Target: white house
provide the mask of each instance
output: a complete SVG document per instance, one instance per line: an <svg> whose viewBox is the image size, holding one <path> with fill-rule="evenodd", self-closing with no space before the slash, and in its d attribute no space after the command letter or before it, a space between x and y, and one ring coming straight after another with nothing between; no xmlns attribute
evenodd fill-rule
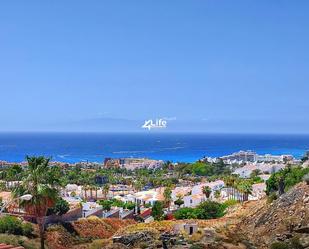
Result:
<svg viewBox="0 0 309 249"><path fill-rule="evenodd" d="M203 188L206 186L210 187L212 191L213 192L214 192L221 189L225 186L224 181L220 180L216 180L218 181L204 183L193 186L191 195L200 194L204 193L203 192Z"/></svg>
<svg viewBox="0 0 309 249"><path fill-rule="evenodd" d="M145 191L138 192L134 194L135 200L136 203L142 205L149 204L153 205L156 201L164 201L164 195L163 197L164 188L158 188L156 189L152 189Z"/></svg>
<svg viewBox="0 0 309 249"><path fill-rule="evenodd" d="M184 196L183 201L184 199L184 206L187 207L195 207L206 200L206 198L204 194L194 194L192 195Z"/></svg>

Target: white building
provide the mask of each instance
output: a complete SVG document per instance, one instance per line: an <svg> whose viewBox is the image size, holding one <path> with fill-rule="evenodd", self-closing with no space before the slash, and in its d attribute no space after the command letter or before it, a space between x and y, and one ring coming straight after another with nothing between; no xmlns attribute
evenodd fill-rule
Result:
<svg viewBox="0 0 309 249"><path fill-rule="evenodd" d="M286 165L284 164L277 164L259 163L251 163L253 164L248 164L242 167L235 169L236 170L232 173L238 175L242 178L249 178L251 174L254 170L261 170L259 171L263 174L270 174L278 171L286 167Z"/></svg>
<svg viewBox="0 0 309 249"><path fill-rule="evenodd" d="M206 186L210 187L211 191L210 199L214 198L214 195L215 191L220 190L224 187L224 181L220 180L217 180L217 181L199 184L192 187L191 194L189 195L184 196L183 201L184 199L184 206L187 207L195 207L201 203L202 202L206 201L206 197L204 193L203 192L203 188Z"/></svg>
<svg viewBox="0 0 309 249"><path fill-rule="evenodd" d="M152 205L157 201L164 201L164 195L163 197L164 189L165 188L159 188L155 189L151 189L146 191L141 191L134 194L133 195L135 198L135 202L138 204L143 205L148 204Z"/></svg>
<svg viewBox="0 0 309 249"><path fill-rule="evenodd" d="M191 194L193 195L184 196L183 200L184 202L184 206L187 207L195 207L197 206L202 202L206 201L206 198L204 194Z"/></svg>

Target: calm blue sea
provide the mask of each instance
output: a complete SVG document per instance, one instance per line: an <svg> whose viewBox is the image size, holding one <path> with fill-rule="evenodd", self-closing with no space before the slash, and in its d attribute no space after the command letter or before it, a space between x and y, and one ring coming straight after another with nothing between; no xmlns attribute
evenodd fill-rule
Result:
<svg viewBox="0 0 309 249"><path fill-rule="evenodd" d="M274 154L291 154L299 158L309 149L309 135L249 135L187 134L143 133L128 134L122 133L115 134L99 133L0 133L0 160L4 160L12 162L18 162L23 161L26 155L40 155L51 156L53 160L72 163L83 161L102 162L105 157L146 157L156 159L170 160L175 162L179 161L190 162L194 161L204 156L220 156L243 150L253 150L261 154L269 153Z"/></svg>

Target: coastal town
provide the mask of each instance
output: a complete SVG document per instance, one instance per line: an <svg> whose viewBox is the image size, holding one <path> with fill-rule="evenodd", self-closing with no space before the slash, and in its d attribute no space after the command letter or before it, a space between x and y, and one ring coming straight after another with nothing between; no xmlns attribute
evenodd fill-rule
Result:
<svg viewBox="0 0 309 249"><path fill-rule="evenodd" d="M254 202L268 198L278 198L290 184L290 179L286 182L278 176L283 175L287 178L291 171L302 176L309 173L308 161L309 151L304 154L303 158L297 159L290 155L259 155L252 151L241 151L217 158L209 157L204 157L193 163L175 163L167 161L144 158L105 158L102 163L83 162L72 164L50 161L46 158L27 158L27 162L17 163L0 162L1 191L0 195L3 214L19 217L29 222L38 223L35 213L31 213L27 207L20 204L24 197L16 194L24 183L32 163L39 160L46 163L51 175L57 178L58 186L58 196L55 200L54 207L46 208L46 212L42 216L44 221L43 230L58 224L74 222L93 217L123 221L129 220L150 225L154 222L167 220L210 219L218 218L224 215L225 211L236 205ZM193 234L197 227L196 223L184 222L183 226L189 226L188 234ZM203 208L213 209L211 213L203 211ZM301 181L298 176L294 183Z"/></svg>

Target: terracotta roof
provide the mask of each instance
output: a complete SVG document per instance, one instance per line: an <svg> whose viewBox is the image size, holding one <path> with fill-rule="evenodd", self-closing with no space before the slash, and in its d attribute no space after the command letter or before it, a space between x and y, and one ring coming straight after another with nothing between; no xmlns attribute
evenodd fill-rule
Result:
<svg viewBox="0 0 309 249"><path fill-rule="evenodd" d="M0 191L0 198L4 201L8 201L12 199L11 194L11 192L2 191L1 193Z"/></svg>
<svg viewBox="0 0 309 249"><path fill-rule="evenodd" d="M0 249L24 249L24 247L20 246L7 245L2 243L0 243Z"/></svg>
<svg viewBox="0 0 309 249"><path fill-rule="evenodd" d="M145 218L151 215L152 214L152 210L150 209L148 209L146 210L139 215L143 218Z"/></svg>

